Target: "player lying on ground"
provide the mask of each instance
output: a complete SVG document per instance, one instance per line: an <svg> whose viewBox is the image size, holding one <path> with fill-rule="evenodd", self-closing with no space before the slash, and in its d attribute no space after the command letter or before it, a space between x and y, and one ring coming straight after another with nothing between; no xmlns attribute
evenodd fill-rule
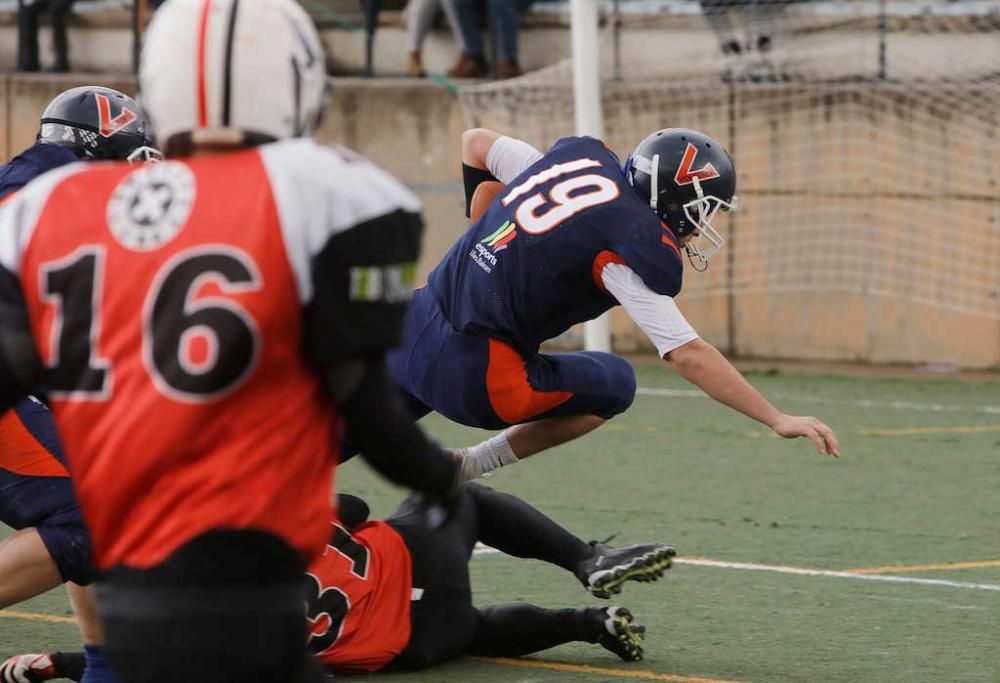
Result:
<svg viewBox="0 0 1000 683"><path fill-rule="evenodd" d="M525 143L483 128L465 131L461 144L469 204L480 185L489 180L495 197L417 291L408 311L404 346L389 355L390 370L416 417L434 410L463 425L506 431L464 452L463 471L470 478L579 437L630 407L636 390L634 371L625 359L607 352L539 353L541 343L620 304L649 337L664 360L712 398L764 424L785 438L808 437L820 453L839 454L834 431L815 417L791 416L775 408L710 344L700 338L673 301L681 289L684 249L698 270L723 243L711 222L719 211L734 208L736 175L731 159L719 142L695 130L668 129L655 132L640 143L623 167L601 141L591 138L562 138L544 155Z"/></svg>
<svg viewBox="0 0 1000 683"><path fill-rule="evenodd" d="M169 0L157 10L146 36L140 71L143 99L167 159L155 165L71 164L37 178L0 209L0 412L45 383L91 540L106 644L115 671L125 683L286 683L323 680L324 674L304 650L301 575L326 544L338 436L346 423L379 473L445 504L457 494L458 464L424 436L403 410L385 371L384 353L397 345L422 231L419 200L390 175L344 149L321 146L309 138L321 118L327 85L323 47L312 20L295 0Z"/></svg>
<svg viewBox="0 0 1000 683"><path fill-rule="evenodd" d="M0 608L31 598L65 582L82 633L88 659L86 683L111 683L117 680L108 666L92 591L81 587L91 583L90 540L75 498L52 415L43 402L32 396L19 400L14 409L0 416L0 521L17 531L0 544ZM158 157L145 118L135 100L118 91L97 86L81 86L58 94L42 112L36 143L0 167L0 204L44 172L78 161L119 160L148 160Z"/></svg>
<svg viewBox="0 0 1000 683"><path fill-rule="evenodd" d="M424 522L424 510L411 497L388 520L367 522L367 507L361 499L340 495L341 522L334 522L325 554L311 565L307 575L308 647L330 672L343 673L425 668L464 655L521 656L573 641L596 643L627 661L641 660L644 628L635 623L630 612L620 606L551 610L521 603L476 609L472 602L468 562L477 540L516 557L542 560L570 571L593 595L604 598L619 592L624 581L653 581L671 566L674 549L662 544L636 545L616 549L598 542L585 543L521 499L477 484L466 484L457 513L448 523L431 531ZM34 655L23 655L7 663L28 668Z"/></svg>

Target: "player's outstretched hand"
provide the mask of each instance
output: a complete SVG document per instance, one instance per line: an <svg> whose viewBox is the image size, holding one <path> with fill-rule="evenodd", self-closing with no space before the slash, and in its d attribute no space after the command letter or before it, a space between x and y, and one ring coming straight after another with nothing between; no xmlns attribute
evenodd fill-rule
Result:
<svg viewBox="0 0 1000 683"><path fill-rule="evenodd" d="M836 458L840 456L838 440L832 429L820 420L811 416L800 416L782 415L771 428L781 437L788 438L806 437L812 440L819 454L828 454Z"/></svg>
<svg viewBox="0 0 1000 683"><path fill-rule="evenodd" d="M46 654L27 654L11 657L0 666L0 683L32 683L49 680L56 677L56 670L50 655Z"/></svg>

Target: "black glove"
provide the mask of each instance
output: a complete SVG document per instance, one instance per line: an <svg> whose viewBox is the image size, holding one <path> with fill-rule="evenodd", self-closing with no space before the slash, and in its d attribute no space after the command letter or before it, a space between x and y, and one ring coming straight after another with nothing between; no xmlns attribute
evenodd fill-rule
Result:
<svg viewBox="0 0 1000 683"><path fill-rule="evenodd" d="M431 500L445 501L454 494L460 476L461 464L451 454L427 438L414 421L402 401L398 389L389 377L382 357L365 362L348 363L330 369L325 373L326 385L340 407L347 426L348 437L360 450L362 457L380 474L391 482L425 494Z"/></svg>
<svg viewBox="0 0 1000 683"><path fill-rule="evenodd" d="M460 466L455 468L455 474L451 484L447 489L436 494L416 492L417 505L422 511L423 520L427 528L434 530L441 528L457 517L461 509L463 494L463 482Z"/></svg>

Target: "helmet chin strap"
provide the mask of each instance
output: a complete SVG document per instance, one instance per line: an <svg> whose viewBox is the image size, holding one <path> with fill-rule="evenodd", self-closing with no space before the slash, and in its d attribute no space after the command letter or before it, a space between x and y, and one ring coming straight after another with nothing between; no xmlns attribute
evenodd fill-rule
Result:
<svg viewBox="0 0 1000 683"><path fill-rule="evenodd" d="M685 246L685 251L688 257L692 267L697 272L706 272L709 267L709 261L699 252L695 249L689 246Z"/></svg>

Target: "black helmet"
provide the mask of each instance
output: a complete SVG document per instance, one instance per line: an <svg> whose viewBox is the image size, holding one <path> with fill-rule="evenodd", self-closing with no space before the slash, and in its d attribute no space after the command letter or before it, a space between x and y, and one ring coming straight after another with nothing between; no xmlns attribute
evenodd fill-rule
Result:
<svg viewBox="0 0 1000 683"><path fill-rule="evenodd" d="M150 160L162 157L156 148L143 111L136 101L119 91L99 86L82 86L65 91L51 101L42 114L37 141L68 147L82 160Z"/></svg>
<svg viewBox="0 0 1000 683"><path fill-rule="evenodd" d="M731 210L736 208L736 175L732 160L721 144L701 132L689 129L671 128L652 133L638 145L626 164L625 171L630 183L661 219L679 237L685 237L698 229L700 236L697 241L688 245L688 253L704 262L724 244L724 240L710 224L718 210Z"/></svg>

